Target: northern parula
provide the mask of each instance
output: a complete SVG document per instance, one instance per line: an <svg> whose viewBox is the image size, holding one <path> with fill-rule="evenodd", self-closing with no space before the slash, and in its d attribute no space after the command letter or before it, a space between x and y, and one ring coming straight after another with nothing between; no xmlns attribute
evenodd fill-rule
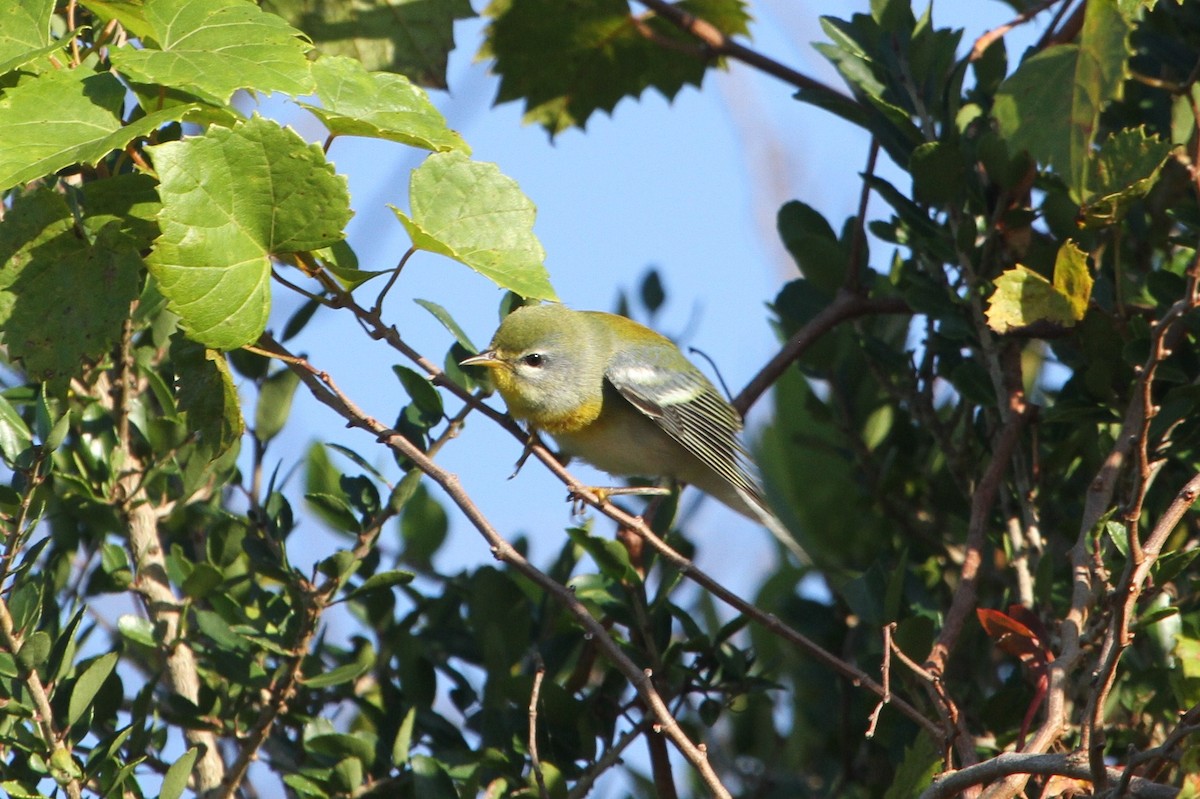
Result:
<svg viewBox="0 0 1200 799"><path fill-rule="evenodd" d="M763 524L805 563L807 557L765 503L759 485L751 473L749 456L736 437L742 426L741 417L694 364L666 337L628 318L603 312L578 311L554 304L520 307L503 320L487 350L461 363L487 367L512 416L553 437L565 454L577 456L609 474L673 479L694 485L736 511Z"/></svg>

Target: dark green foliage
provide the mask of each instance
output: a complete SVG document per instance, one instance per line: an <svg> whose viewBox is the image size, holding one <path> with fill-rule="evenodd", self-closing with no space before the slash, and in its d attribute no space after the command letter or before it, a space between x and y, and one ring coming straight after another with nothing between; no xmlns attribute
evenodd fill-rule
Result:
<svg viewBox="0 0 1200 799"><path fill-rule="evenodd" d="M486 376L457 364L478 350L439 297L384 315L384 299L418 250L464 264L508 291L499 312L554 294L532 226L534 203L493 164L478 163L417 84L443 86L454 21L472 14L468 3L155 0L151 3L16 1L0 11L0 325L5 383L0 395L0 793L22 796L148 796L258 789L300 797L577 797L609 769L620 769L636 795L653 795L668 780L681 796L904 798L925 792L940 774L1022 747L1058 756L1064 775L1086 761L1095 794L1106 762L1195 796L1200 692L1200 527L1192 507L1200 461L1197 162L1197 4L1088 0L1026 54L998 39L968 58L965 36L899 0L875 0L869 13L821 20L824 54L849 88L845 95L752 56L812 103L866 130L905 179L860 175L871 218L826 219L809 196L778 209L778 232L798 271L769 302L773 322L796 356L771 375L775 413L753 445L771 501L813 561L800 566L783 557L743 605L677 562L696 548L674 519L677 496L655 504L649 521L673 554L597 517L568 528L554 557L528 565L526 541L495 529L436 460L469 423L485 424ZM626 3L618 0L496 0L482 50L500 76L499 101L522 100L528 118L556 134L653 87L669 98L742 49L751 10L740 0ZM324 149L229 102L239 89L308 99L333 136L369 136L418 153L405 210L393 209L413 245L392 270L364 271L344 239L350 196ZM365 333L407 359L378 381L405 395L395 419L372 420L315 365L280 345L332 313L352 313ZM361 449L315 442L291 420L297 391L321 400L333 419L365 431ZM671 300L658 270L619 292L619 311L652 321ZM465 517L497 561L467 568L452 561L444 544ZM692 757L671 756L675 735L704 745L715 775L705 784ZM414 353L404 336L423 325L445 337L446 353ZM273 297L293 301L277 341L266 327ZM1040 775L1006 794L1050 795L1067 789ZM277 463L280 442L305 441L302 464ZM892 703L877 705L885 673Z"/></svg>

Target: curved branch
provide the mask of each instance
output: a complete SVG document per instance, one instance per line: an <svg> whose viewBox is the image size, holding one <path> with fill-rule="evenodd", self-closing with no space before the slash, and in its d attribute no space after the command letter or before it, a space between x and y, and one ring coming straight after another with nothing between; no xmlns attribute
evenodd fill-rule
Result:
<svg viewBox="0 0 1200 799"><path fill-rule="evenodd" d="M733 58L794 86L798 89L810 91L840 103L855 102L849 97L830 86L803 74L757 51L736 42L712 24L684 10L677 5L666 0L637 0L643 5L650 9L657 15L701 41L712 55Z"/></svg>
<svg viewBox="0 0 1200 799"><path fill-rule="evenodd" d="M921 794L919 799L947 799L960 793L965 789L1005 777L1016 775L1028 776L1061 776L1090 781L1091 773L1086 757L1081 755L1010 753L1001 754L981 763L941 775ZM1136 778L1129 782L1130 795L1144 799L1173 799L1178 793L1177 789L1148 780ZM1109 768L1109 776L1114 779L1120 779L1120 771Z"/></svg>
<svg viewBox="0 0 1200 799"><path fill-rule="evenodd" d="M912 309L902 299L893 297L869 298L850 291L840 290L833 301L789 338L780 351L757 373L740 393L733 399L732 404L743 415L779 379L783 372L805 352L815 341L842 322L857 317L876 314L912 314Z"/></svg>
<svg viewBox="0 0 1200 799"><path fill-rule="evenodd" d="M259 346L285 363L296 373L315 399L333 409L351 425L375 435L379 441L410 460L439 485L489 543L493 556L509 565L541 588L574 616L609 660L630 682L656 720L656 725L673 743L698 772L713 795L726 799L732 798L708 761L706 747L691 742L653 685L649 670L642 670L626 655L601 623L597 621L572 591L551 578L532 564L499 533L469 496L456 475L444 469L401 435L366 414L341 391L327 373L317 369L305 359L296 357L265 333Z"/></svg>

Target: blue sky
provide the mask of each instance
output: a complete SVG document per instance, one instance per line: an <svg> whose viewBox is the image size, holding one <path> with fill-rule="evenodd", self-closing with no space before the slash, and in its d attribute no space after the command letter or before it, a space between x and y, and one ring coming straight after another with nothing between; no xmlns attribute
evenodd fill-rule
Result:
<svg viewBox="0 0 1200 799"><path fill-rule="evenodd" d="M541 128L522 125L519 103L491 107L498 81L475 56L484 25L479 19L459 22L448 75L449 93L435 92L432 99L472 146L474 159L496 163L537 204L536 232L545 248L547 269L562 300L574 308L612 310L619 289L633 290L649 265L661 270L670 300L655 325L670 336L689 331L684 343L710 356L734 394L778 348L765 305L798 273L774 231L775 212L785 201L798 198L823 212L836 230L855 210L869 143L866 134L831 115L794 100L792 87L734 61L728 71L710 70L701 89L686 87L669 103L655 92L620 102L613 115L594 114L585 131L571 130L550 141ZM561 545L564 527L571 522L563 486L534 461L509 482L521 445L482 418L472 418L460 437L439 454L441 464L456 473L501 533L529 535L534 563L545 562ZM389 142L344 137L335 141L328 155L349 183L355 216L347 233L364 269L394 267L409 243L388 205L408 208L408 175L426 153ZM422 252L410 261L386 304L385 315L417 349L440 364L452 337L412 300L426 298L445 306L481 347L495 330L500 290L459 263ZM369 413L388 424L407 400L390 368L402 359L382 343L370 341L347 314L323 313L291 344L325 370ZM762 0L751 4L753 47L831 86L843 86L833 69L810 45L826 39L818 17L869 13L869 2ZM747 593L774 564L775 548L765 530L709 500L689 528L698 544L697 562ZM313 440L344 443L394 475L391 457L364 434L347 430L332 413L299 392L291 425L268 454L289 468ZM1003 2L947 2L934 8L935 24L965 28L960 53L966 53L976 36L1013 18ZM451 541L434 562L443 571L453 572L492 560L484 540L451 508ZM263 108L315 142L324 140L324 130L306 111L272 101ZM1010 61L1038 34L1041 19L1006 36ZM275 292L274 328L280 329L295 305L282 289ZM316 534L317 521L307 518L314 561L330 553L333 543ZM904 175L881 153L876 171L905 189ZM571 467L585 482L611 486L613 480L576 462ZM874 241L871 264L888 264L893 249ZM773 410L766 398L750 413L750 431ZM888 215L880 200L872 197L869 218ZM362 295L373 299L379 286L368 282ZM727 554L733 545L738 553L732 568Z"/></svg>
<svg viewBox="0 0 1200 799"><path fill-rule="evenodd" d="M685 343L710 355L734 394L778 348L764 305L797 273L774 232L774 212L787 200L800 199L825 213L836 230L855 211L868 145L867 135L830 115L793 100L791 87L735 62L727 73L711 71L701 90L686 87L670 104L656 93L619 103L612 117L597 113L584 131L567 131L551 143L541 128L522 126L519 104L491 107L497 81L475 57L483 25L476 19L458 24L449 74L450 94L435 93L433 100L472 146L476 160L495 162L539 207L535 230L547 252L546 266L563 301L575 308L611 310L619 289L634 290L648 265L659 268L670 301L656 325L670 336L690 329ZM532 460L515 480L508 480L521 445L482 418L474 418L437 460L455 473L496 527L505 535L528 534L534 563L544 563L558 550L571 520L563 486ZM408 173L425 154L388 142L341 138L328 155L349 181L356 216L349 227L349 239L366 270L392 267L409 244L388 203L407 208ZM386 304L386 317L422 352L439 363L452 339L412 298L427 298L447 307L480 347L495 329L500 290L459 263L420 253L409 264ZM400 355L366 338L348 314L319 314L293 345L334 378L365 411L388 424L407 400L390 368ZM752 3L754 47L807 74L840 88L842 82L810 43L825 40L817 17L869 12L869 2L762 0ZM709 500L691 525L699 565L745 595L774 567L775 547L766 531ZM273 445L269 456L291 467L313 440L343 443L395 475L391 457L364 434L351 430L300 391L289 428ZM439 570L452 573L493 562L487 544L448 503L452 537L434 561ZM1014 16L1006 4L973 0L936 6L935 22L965 27L963 54L976 36ZM294 558L319 560L337 545L307 516L298 537L312 548L290 547ZM325 138L319 125L298 108L271 104L266 111L287 121L310 141ZM276 291L276 330L296 305ZM575 463L572 468L586 481L608 486L612 480ZM1009 48L1011 61L1037 29L1018 30ZM876 266L889 262L892 250L875 242L870 261ZM751 416L751 429L772 410L763 400ZM878 169L886 178L900 179L883 154ZM382 546L395 548L395 528L383 535ZM596 530L611 535L612 524L600 518ZM872 199L872 214L886 214L880 201ZM364 296L373 298L379 287L367 283Z"/></svg>

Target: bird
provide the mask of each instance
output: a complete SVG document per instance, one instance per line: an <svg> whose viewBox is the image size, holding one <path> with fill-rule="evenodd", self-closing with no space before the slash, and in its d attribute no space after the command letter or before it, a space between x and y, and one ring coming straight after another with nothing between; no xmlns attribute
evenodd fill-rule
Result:
<svg viewBox="0 0 1200 799"><path fill-rule="evenodd" d="M581 459L612 475L666 479L693 485L739 513L763 525L804 564L810 561L788 530L767 505L748 453L737 437L743 426L741 415L669 338L627 317L604 312L574 310L560 304L522 305L504 318L485 351L461 361L461 365L486 367L511 416L538 432L550 434L564 454Z"/></svg>

